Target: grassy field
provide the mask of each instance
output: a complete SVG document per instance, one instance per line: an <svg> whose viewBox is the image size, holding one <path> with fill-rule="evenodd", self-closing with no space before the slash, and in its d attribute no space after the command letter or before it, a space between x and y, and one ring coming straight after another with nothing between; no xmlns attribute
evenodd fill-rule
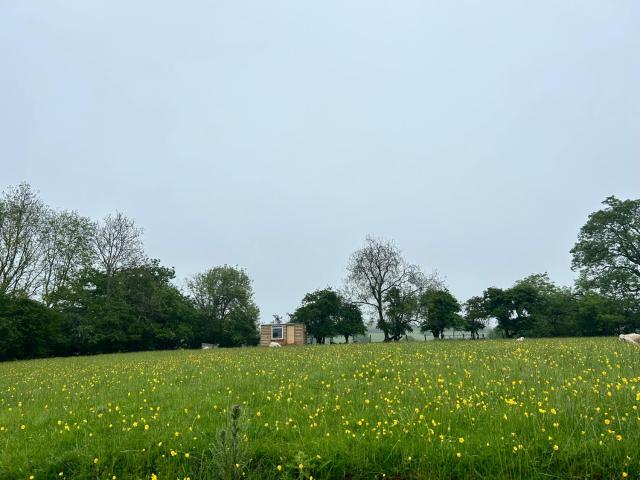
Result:
<svg viewBox="0 0 640 480"><path fill-rule="evenodd" d="M409 342L401 344L374 344L161 352L0 363L0 479L84 478L89 479L177 479L217 478L217 474L243 475L247 478L427 479L441 478L639 478L640 467L640 350L612 339L572 339L566 340ZM241 405L238 453L234 460L217 439L219 429L226 428L227 446L232 433L228 425L230 406Z"/></svg>

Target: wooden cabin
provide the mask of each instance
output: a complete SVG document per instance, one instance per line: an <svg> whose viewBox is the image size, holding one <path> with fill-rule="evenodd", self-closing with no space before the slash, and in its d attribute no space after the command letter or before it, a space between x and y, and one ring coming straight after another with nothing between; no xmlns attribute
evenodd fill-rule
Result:
<svg viewBox="0 0 640 480"><path fill-rule="evenodd" d="M260 328L260 346L269 346L272 342L277 343L283 346L290 345L304 345L307 341L306 329L304 324L298 323L285 323L281 324L263 324Z"/></svg>

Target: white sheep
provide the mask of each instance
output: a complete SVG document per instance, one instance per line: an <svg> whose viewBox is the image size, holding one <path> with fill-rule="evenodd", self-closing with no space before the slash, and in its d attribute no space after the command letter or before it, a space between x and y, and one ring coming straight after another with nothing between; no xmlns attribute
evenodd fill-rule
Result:
<svg viewBox="0 0 640 480"><path fill-rule="evenodd" d="M619 336L619 340L623 342L630 343L628 344L640 345L640 334L634 333L630 333L632 334L620 334Z"/></svg>
<svg viewBox="0 0 640 480"><path fill-rule="evenodd" d="M525 340L525 337L520 337L516 339L516 341L521 342Z"/></svg>
<svg viewBox="0 0 640 480"><path fill-rule="evenodd" d="M269 347L274 347L279 348L282 346L279 343L275 342L270 342Z"/></svg>

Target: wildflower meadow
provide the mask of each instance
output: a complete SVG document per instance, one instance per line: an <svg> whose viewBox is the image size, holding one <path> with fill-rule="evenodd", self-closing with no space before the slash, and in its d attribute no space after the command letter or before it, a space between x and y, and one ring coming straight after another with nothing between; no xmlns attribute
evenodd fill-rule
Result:
<svg viewBox="0 0 640 480"><path fill-rule="evenodd" d="M640 349L610 338L509 341L443 341L348 345L164 351L0 363L0 479L196 479L200 478L323 479L556 478L639 478L640 469Z"/></svg>

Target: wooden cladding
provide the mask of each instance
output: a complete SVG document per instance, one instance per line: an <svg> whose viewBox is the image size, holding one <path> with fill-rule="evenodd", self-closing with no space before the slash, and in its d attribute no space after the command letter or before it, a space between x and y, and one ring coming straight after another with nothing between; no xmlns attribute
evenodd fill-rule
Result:
<svg viewBox="0 0 640 480"><path fill-rule="evenodd" d="M273 342L282 345L304 345L307 339L305 326L303 324L295 323L291 323L289 324L271 324L261 325L260 330L260 345L267 346Z"/></svg>

